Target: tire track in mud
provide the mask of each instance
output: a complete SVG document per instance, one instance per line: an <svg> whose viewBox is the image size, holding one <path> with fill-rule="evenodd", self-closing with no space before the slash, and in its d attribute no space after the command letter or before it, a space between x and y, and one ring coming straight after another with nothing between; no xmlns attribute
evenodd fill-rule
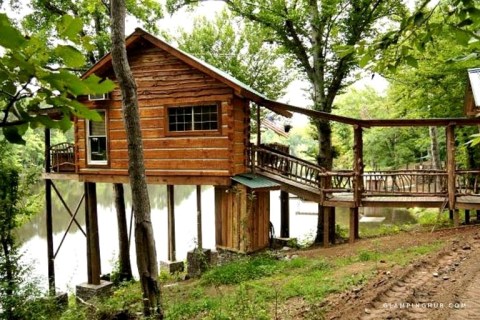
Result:
<svg viewBox="0 0 480 320"><path fill-rule="evenodd" d="M466 244L459 246L457 240L453 245L452 249L439 255L437 259L429 262L417 263L411 271L405 274L384 291L379 293L367 306L364 312L359 318L363 320L392 319L441 319L444 313L452 312L452 319L458 315L457 319L470 319L465 316L476 313L476 318L471 319L478 319L478 311L468 308L462 308L462 303L480 308L480 275L471 285L472 289L464 300L456 299L446 293L448 286L460 286L460 283L454 283L460 275L460 270L462 265L472 251L470 245ZM456 310L452 309L459 303L460 309ZM479 247L477 241L473 246Z"/></svg>

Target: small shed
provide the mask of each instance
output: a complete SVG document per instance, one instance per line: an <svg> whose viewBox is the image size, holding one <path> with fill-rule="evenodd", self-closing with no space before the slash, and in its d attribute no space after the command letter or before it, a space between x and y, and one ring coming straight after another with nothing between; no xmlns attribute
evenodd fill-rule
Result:
<svg viewBox="0 0 480 320"><path fill-rule="evenodd" d="M218 224L224 226L220 229L217 228L216 239L216 244L218 248L227 249L242 252L252 252L269 246L270 216L270 191L280 189L280 185L266 178L251 173L238 175L231 179L235 182L229 187L215 187L215 218Z"/></svg>
<svg viewBox="0 0 480 320"><path fill-rule="evenodd" d="M468 69L468 74L469 80L467 86L464 105L465 113L466 117L474 117L480 114L480 68L474 68L472 69Z"/></svg>

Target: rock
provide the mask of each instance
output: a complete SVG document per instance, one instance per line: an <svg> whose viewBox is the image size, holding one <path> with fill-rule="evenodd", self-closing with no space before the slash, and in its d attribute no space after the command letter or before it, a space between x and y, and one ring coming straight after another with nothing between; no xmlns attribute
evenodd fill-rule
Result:
<svg viewBox="0 0 480 320"><path fill-rule="evenodd" d="M451 282L456 282L456 279L451 279Z"/></svg>
<svg viewBox="0 0 480 320"><path fill-rule="evenodd" d="M295 259L299 257L298 255L293 255L292 254L291 259Z"/></svg>
<svg viewBox="0 0 480 320"><path fill-rule="evenodd" d="M386 261L385 260L381 260L378 262L382 263L386 263Z"/></svg>
<svg viewBox="0 0 480 320"><path fill-rule="evenodd" d="M438 277L439 276L438 272L434 272L432 275L434 276L432 277Z"/></svg>
<svg viewBox="0 0 480 320"><path fill-rule="evenodd" d="M353 288L352 291L355 293L357 293L361 291L363 289L360 287L355 287L357 288Z"/></svg>
<svg viewBox="0 0 480 320"><path fill-rule="evenodd" d="M371 312L372 311L368 308L365 308L365 313L370 314Z"/></svg>
<svg viewBox="0 0 480 320"><path fill-rule="evenodd" d="M283 251L289 251L292 249L289 247L285 246L280 250Z"/></svg>
<svg viewBox="0 0 480 320"><path fill-rule="evenodd" d="M469 244L465 244L462 248L464 250L471 250L471 246Z"/></svg>
<svg viewBox="0 0 480 320"><path fill-rule="evenodd" d="M449 278L449 277L445 275L444 277L443 275L443 280L448 280Z"/></svg>
<svg viewBox="0 0 480 320"><path fill-rule="evenodd" d="M459 266L460 263L459 262L455 262L454 264L455 266Z"/></svg>

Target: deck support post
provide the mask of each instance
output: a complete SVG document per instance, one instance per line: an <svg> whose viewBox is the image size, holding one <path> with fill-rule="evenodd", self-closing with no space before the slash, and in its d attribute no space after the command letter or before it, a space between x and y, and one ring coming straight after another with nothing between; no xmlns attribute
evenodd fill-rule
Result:
<svg viewBox="0 0 480 320"><path fill-rule="evenodd" d="M477 209L476 212L477 219L477 223L480 222L480 210Z"/></svg>
<svg viewBox="0 0 480 320"><path fill-rule="evenodd" d="M449 220L453 220L454 216L453 210L449 210Z"/></svg>
<svg viewBox="0 0 480 320"><path fill-rule="evenodd" d="M196 192L197 212L197 244L199 252L203 252L203 243L202 222L202 208L201 189L201 185L197 185L196 188Z"/></svg>
<svg viewBox="0 0 480 320"><path fill-rule="evenodd" d="M53 232L53 223L52 200L52 181L49 179L45 179L45 193L46 225L47 248L48 270L48 282L49 294L53 296L56 294L55 290L55 276L54 255ZM45 149L45 172L49 173L51 170L50 148L51 144L50 140L51 138L50 133L50 129L46 128L44 133Z"/></svg>
<svg viewBox="0 0 480 320"><path fill-rule="evenodd" d="M460 210L457 209L453 210L453 217L454 227L458 227L459 225L459 211Z"/></svg>
<svg viewBox="0 0 480 320"><path fill-rule="evenodd" d="M469 209L465 209L465 224L470 224L470 211Z"/></svg>
<svg viewBox="0 0 480 320"><path fill-rule="evenodd" d="M168 260L172 262L176 262L176 253L175 230L175 226L174 203L174 185L167 185L167 200L168 222Z"/></svg>
<svg viewBox="0 0 480 320"><path fill-rule="evenodd" d="M364 187L363 182L363 173L364 168L363 159L363 136L362 127L355 125L354 128L354 162L353 166L354 170L354 197L355 207L361 206L362 196L363 191Z"/></svg>
<svg viewBox="0 0 480 320"><path fill-rule="evenodd" d="M359 208L357 207L352 207L354 208L350 208L350 216L349 223L350 227L349 234L349 242L351 243L355 242L356 239L358 239L358 230L359 218Z"/></svg>
<svg viewBox="0 0 480 320"><path fill-rule="evenodd" d="M332 244L335 244L335 240L336 224L336 208L334 207L326 207L327 211L329 211L329 220L330 218L329 225L329 237Z"/></svg>
<svg viewBox="0 0 480 320"><path fill-rule="evenodd" d="M289 228L290 224L289 215L289 193L285 191L280 191L280 207L281 211L280 228L280 237L283 238L288 238L290 237Z"/></svg>
<svg viewBox="0 0 480 320"><path fill-rule="evenodd" d="M84 186L85 188L85 202L87 238L87 262L88 284L99 285L100 281L101 268L99 238L98 228L97 207L96 184L91 182L85 182Z"/></svg>
<svg viewBox="0 0 480 320"><path fill-rule="evenodd" d="M330 212L327 207L322 206L321 208L323 212L321 213L323 216L323 246L326 248L330 246L330 241L329 237L330 233L329 231L330 227L329 226L330 222L329 213Z"/></svg>
<svg viewBox="0 0 480 320"><path fill-rule="evenodd" d="M447 181L448 197L449 209L454 210L456 205L455 200L456 202L455 192L456 194L455 179L456 181L455 172L456 167L455 158L455 125L451 124L446 127L446 133L447 155Z"/></svg>

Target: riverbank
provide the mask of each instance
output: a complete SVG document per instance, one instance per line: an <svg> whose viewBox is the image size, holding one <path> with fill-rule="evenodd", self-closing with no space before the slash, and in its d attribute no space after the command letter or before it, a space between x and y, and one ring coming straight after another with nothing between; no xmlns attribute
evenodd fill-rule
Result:
<svg viewBox="0 0 480 320"><path fill-rule="evenodd" d="M374 301L379 297L381 290L409 274L418 268L418 264L435 266L442 258L453 253L452 243L457 243L456 251L476 252L477 226L445 229L433 232L417 231L400 232L393 235L361 240L352 245L344 244L329 248L312 248L300 250L271 251L256 255L244 257L210 270L199 279L184 280L181 274L173 276L162 273L161 278L166 319L321 319L325 317L337 319L354 319L368 316L365 310L373 309ZM124 285L117 289L111 298L95 303L87 308L72 304L69 310L62 315L61 319L139 319L142 308L138 283ZM470 250L463 250L462 246L469 243ZM455 282L462 282L460 274L456 277ZM463 259L466 255L459 255L458 259Z"/></svg>

